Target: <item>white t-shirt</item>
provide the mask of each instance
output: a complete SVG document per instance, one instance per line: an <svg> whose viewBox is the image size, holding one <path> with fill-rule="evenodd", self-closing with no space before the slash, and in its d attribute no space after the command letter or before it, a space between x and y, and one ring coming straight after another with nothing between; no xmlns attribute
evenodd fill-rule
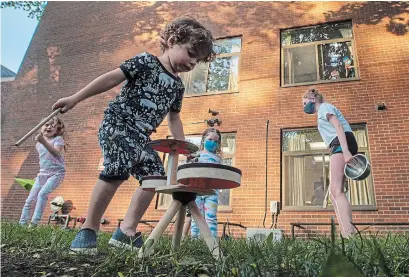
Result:
<svg viewBox="0 0 409 277"><path fill-rule="evenodd" d="M43 144L39 143L36 144L36 149L39 154L40 172L40 174L61 173L65 172L65 165L64 158L62 154L57 157L53 156L45 147ZM56 136L50 143L52 146L57 145L64 146L64 141L62 137L60 136Z"/></svg>
<svg viewBox="0 0 409 277"><path fill-rule="evenodd" d="M342 114L336 107L329 103L324 102L320 106L318 110L318 117L317 121L318 129L323 140L326 146L329 147L331 142L337 135L335 127L329 122L327 118L327 114L335 115L342 125L344 129L344 132L353 132L350 126Z"/></svg>

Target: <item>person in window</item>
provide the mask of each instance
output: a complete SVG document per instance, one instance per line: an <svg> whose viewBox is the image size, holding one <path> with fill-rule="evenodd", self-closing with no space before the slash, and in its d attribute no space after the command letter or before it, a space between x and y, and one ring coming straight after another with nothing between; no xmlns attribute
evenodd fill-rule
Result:
<svg viewBox="0 0 409 277"><path fill-rule="evenodd" d="M345 177L344 174L344 167L358 151L358 146L350 126L340 111L333 105L324 101L323 95L317 90L313 88L307 91L303 96L304 112L308 114L318 113L318 129L323 140L326 145L330 150L331 154L330 159L330 194L332 201L340 227L342 236L348 238L357 232L352 223L352 216L350 204L347 199L343 190Z"/></svg>
<svg viewBox="0 0 409 277"><path fill-rule="evenodd" d="M343 60L345 67L345 77L348 78L354 78L355 76L355 68L353 64L353 60L351 59L347 56L346 55L343 59Z"/></svg>
<svg viewBox="0 0 409 277"><path fill-rule="evenodd" d="M333 80L340 79L340 74L338 70L333 70L330 74L330 80Z"/></svg>
<svg viewBox="0 0 409 277"><path fill-rule="evenodd" d="M321 176L321 181L317 182L314 182L314 195L312 196L311 203L314 205L322 205L325 198L324 185L323 179Z"/></svg>

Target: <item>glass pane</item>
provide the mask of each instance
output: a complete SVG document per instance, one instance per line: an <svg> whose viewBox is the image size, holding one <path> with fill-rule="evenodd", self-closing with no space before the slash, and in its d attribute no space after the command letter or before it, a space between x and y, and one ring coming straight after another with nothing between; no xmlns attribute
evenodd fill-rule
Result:
<svg viewBox="0 0 409 277"><path fill-rule="evenodd" d="M185 90L187 94L197 94L204 93L206 90L206 80L205 80L208 67L208 63L198 63L191 72L181 74L181 78L183 83L185 86Z"/></svg>
<svg viewBox="0 0 409 277"><path fill-rule="evenodd" d="M286 187L286 205L291 206L322 206L325 196L325 185L323 171L324 165L329 163L329 155L306 155L308 156L291 157L287 156L284 160L285 166L284 165L285 171L284 173L287 186Z"/></svg>
<svg viewBox="0 0 409 277"><path fill-rule="evenodd" d="M282 46L294 44L298 44L334 39L343 38L347 38L352 37L352 22L343 22L341 23L334 23L324 24L316 26L304 28L285 30L281 32L281 42Z"/></svg>
<svg viewBox="0 0 409 277"><path fill-rule="evenodd" d="M311 46L301 47L286 49L284 51L284 84L293 84L300 83L317 81L316 46Z"/></svg>
<svg viewBox="0 0 409 277"><path fill-rule="evenodd" d="M326 192L330 183L330 157L317 129L303 129L299 130L282 131L283 150L287 153L304 152L298 156L291 156L283 155L283 179L285 190L285 205L290 206L322 206ZM372 177L371 174L367 179L358 182L347 179L344 191L351 205L375 205L375 201ZM364 151L361 153L369 157L367 136L366 135L366 125L356 125L351 125L351 126L360 148ZM330 197L328 200L328 206L332 205Z"/></svg>
<svg viewBox="0 0 409 277"><path fill-rule="evenodd" d="M233 162L236 148L236 134L222 134L222 140L221 144L223 156L223 162L221 162L225 165L234 166ZM222 189L224 190L219 190L219 205L222 206L230 206L230 190L228 189Z"/></svg>
<svg viewBox="0 0 409 277"><path fill-rule="evenodd" d="M231 91L237 91L238 75L238 57L234 56L232 57L225 57L217 58L210 63L209 71L208 76L208 84L207 91L211 92L224 91L230 90Z"/></svg>
<svg viewBox="0 0 409 277"><path fill-rule="evenodd" d="M163 208L167 208L170 204L172 200L172 195L168 194L165 194L161 193L160 196L159 200L158 207Z"/></svg>
<svg viewBox="0 0 409 277"><path fill-rule="evenodd" d="M317 150L322 151L327 149L317 129L303 129L300 130L283 131L283 143L282 148L284 152L289 151L294 152L301 151L301 152ZM300 103L300 109L302 108Z"/></svg>
<svg viewBox="0 0 409 277"><path fill-rule="evenodd" d="M323 51L319 51L320 65L320 78L323 80L332 80L348 78L355 78L355 69L353 56L352 43L350 42L338 42L340 43L322 44L319 49Z"/></svg>
<svg viewBox="0 0 409 277"><path fill-rule="evenodd" d="M216 54L236 53L240 53L241 49L241 38L229 38L227 39L217 40L215 44L215 50Z"/></svg>
<svg viewBox="0 0 409 277"><path fill-rule="evenodd" d="M219 190L218 201L219 206L230 206L230 189L221 189L223 190Z"/></svg>

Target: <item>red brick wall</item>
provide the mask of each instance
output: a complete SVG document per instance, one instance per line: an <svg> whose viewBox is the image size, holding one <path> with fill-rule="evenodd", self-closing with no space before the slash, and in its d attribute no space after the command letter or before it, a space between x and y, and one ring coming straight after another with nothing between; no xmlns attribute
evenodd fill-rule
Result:
<svg viewBox="0 0 409 277"><path fill-rule="evenodd" d="M143 51L159 54L157 35L166 22L178 16L189 13L211 29L215 37L242 35L239 93L189 98L185 98L181 115L184 122L200 121L208 117L207 110L211 108L220 111L224 122L220 129L224 132L237 131L236 166L244 172L243 184L232 192L232 213L219 213L219 219L239 222L248 227L260 226L264 216L265 154L264 148L266 119L270 119L268 194L270 200L280 200L280 128L314 126L316 118L303 114L299 97L308 86L280 88L280 29L347 19L352 19L359 62L360 81L343 82L317 85L330 102L338 106L351 123L366 122L371 155L377 211L353 212L354 221L379 221L408 222L409 212L409 102L408 98L409 44L407 3L327 2L172 2L143 3L135 2L50 2L36 31L15 81L2 88L2 158L2 217L17 219L28 193L13 181L14 177L34 178L38 170L38 159L31 139L18 148L12 145L51 111L51 105L59 98L73 94L98 76L117 67L124 60ZM62 186L49 197L60 195L74 203L73 215L84 215L99 172L97 168L101 155L97 139L97 131L108 101L119 91L118 87L109 92L85 101L63 117L69 130L68 142L70 146L66 155L67 174ZM122 218L125 213L132 194L138 184L133 178L119 188L106 214L111 221ZM281 212L277 227L290 231L290 221L328 222L334 211L315 212ZM154 210L154 202L143 219L159 219L163 211ZM198 125L185 125L186 134L201 133L206 126ZM375 112L375 102L385 102L388 108L387 112ZM163 138L170 133L166 127L161 127L153 138ZM272 223L268 215L266 226ZM324 226L316 230L328 230ZM49 212L48 206L44 219Z"/></svg>

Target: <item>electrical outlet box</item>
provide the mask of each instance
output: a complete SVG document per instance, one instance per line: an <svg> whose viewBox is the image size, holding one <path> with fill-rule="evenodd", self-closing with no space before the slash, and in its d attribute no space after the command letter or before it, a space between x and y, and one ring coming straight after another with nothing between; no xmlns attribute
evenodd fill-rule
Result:
<svg viewBox="0 0 409 277"><path fill-rule="evenodd" d="M270 212L276 214L278 214L278 201L270 201Z"/></svg>
<svg viewBox="0 0 409 277"><path fill-rule="evenodd" d="M248 241L252 241L254 242L261 243L267 240L268 236L272 235L272 241L280 241L282 240L284 236L283 234L283 230L279 229L275 229L255 228L247 228L246 231L246 236Z"/></svg>

